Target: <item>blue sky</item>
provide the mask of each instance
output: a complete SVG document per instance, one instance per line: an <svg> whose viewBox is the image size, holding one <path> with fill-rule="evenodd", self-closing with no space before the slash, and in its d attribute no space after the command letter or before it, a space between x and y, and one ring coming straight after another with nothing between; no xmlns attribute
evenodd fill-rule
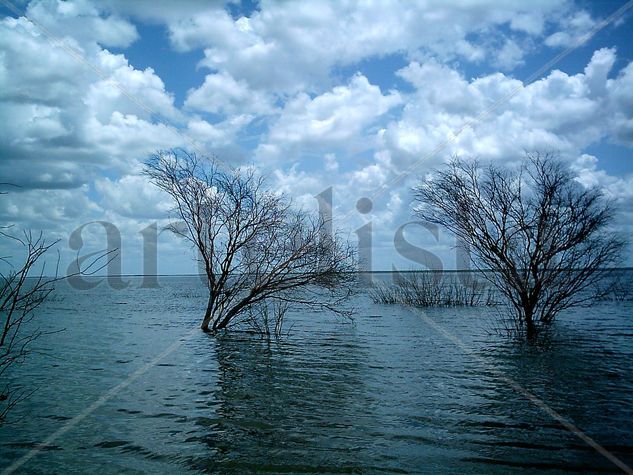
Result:
<svg viewBox="0 0 633 475"><path fill-rule="evenodd" d="M344 3L340 2L200 2L47 0L9 3L0 10L0 113L4 126L0 132L0 172L3 180L20 186L0 200L0 219L16 228L42 229L50 239L57 239L64 264L73 257L67 243L71 233L84 223L103 220L114 224L122 235L122 273L143 273L141 231L153 223L163 226L169 218L169 201L141 177L143 160L159 149L181 146L216 158L231 166L254 165L267 174L271 187L290 194L298 205L314 209L316 194L333 187L335 223L354 239L357 228L372 222L375 270L420 268L420 264L399 255L392 242L398 229L412 220L410 186L455 154L503 163L516 161L526 151L554 151L576 171L582 184L600 187L621 206L615 230L629 235L633 227L633 160L633 7L602 25L613 13L630 6L624 1L577 2L565 0ZM172 274L195 272L192 251L174 237L162 232L159 239L159 273ZM404 234L410 242L438 255L447 269L456 266L451 237L441 232L438 240L418 225L410 225ZM103 229L95 224L84 227L86 248L106 247ZM354 205L362 197L373 199L372 213L359 214ZM533 74L562 52L568 54L537 76ZM505 96L482 121L481 113ZM468 122L474 125L455 135Z"/></svg>

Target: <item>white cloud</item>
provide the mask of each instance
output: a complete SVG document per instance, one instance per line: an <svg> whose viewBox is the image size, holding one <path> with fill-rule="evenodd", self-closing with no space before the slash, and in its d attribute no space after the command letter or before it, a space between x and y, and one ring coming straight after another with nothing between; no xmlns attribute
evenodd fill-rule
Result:
<svg viewBox="0 0 633 475"><path fill-rule="evenodd" d="M252 161L269 172L273 188L287 192L304 206L316 206L315 195L334 184L335 213L352 217L341 224L355 229L369 219L375 220L376 247L391 248L394 228L410 219L408 189L416 178L454 153L507 161L527 150L557 150L568 160L582 155L587 146L605 140L633 147L633 62L616 71L616 49L598 49L581 74L554 71L529 86L510 76L513 69L527 61L545 37L552 48L570 45L594 26L596 20L567 0L530 2L432 2L346 3L342 2L288 3L262 1L249 17L232 17L223 3L118 1L32 1L26 10L32 19L63 40L63 46L49 42L38 28L25 19L1 18L0 24L0 174L36 190L17 194L0 206L0 214L35 227L66 228L95 217L119 222L129 236L138 236L141 220L163 217L167 202L138 175L143 158L158 149L176 146L215 151L220 159L240 163ZM130 18L164 25L172 45L178 52L196 50L204 57L199 65L210 69L203 82L190 88L181 109L155 69L135 69L124 54L114 54L105 48L130 46L139 35ZM577 163L584 181L606 187L610 195L626 199L630 178L609 176L590 156ZM409 64L396 72L389 70L350 74L382 58L387 66L394 57ZM371 214L361 216L354 208L357 198L379 194ZM477 78L464 77L465 62L477 63L486 72ZM400 91L381 89L377 84L399 87L401 78L410 85ZM70 55L68 47L85 58L85 63ZM401 180L393 179L403 172L412 173ZM160 122L164 119L182 132Z"/></svg>
<svg viewBox="0 0 633 475"><path fill-rule="evenodd" d="M272 189L293 198L296 205L301 208L308 209L315 209L317 205L317 201L314 197L323 191L329 184L319 174L298 170L297 166L295 164L287 170L276 169L272 174L269 184Z"/></svg>
<svg viewBox="0 0 633 475"><path fill-rule="evenodd" d="M572 46L580 42L593 28L596 22L587 11L578 11L573 16L565 18L560 22L563 29L552 34L545 39L545 45L552 47L567 47Z"/></svg>
<svg viewBox="0 0 633 475"><path fill-rule="evenodd" d="M507 39L497 55L494 62L499 68L505 71L514 69L515 67L524 63L523 59L525 52L523 48L515 41L511 39Z"/></svg>
<svg viewBox="0 0 633 475"><path fill-rule="evenodd" d="M418 93L416 97L429 105L433 106L435 110L425 107L419 112L425 114L432 113L439 109L443 112L454 113L458 114L471 112L476 110L482 105L482 98L476 89L471 88L459 72L441 64L434 60L430 60L423 64L413 62L397 72L398 75L416 87ZM410 109L419 105L416 101L406 100L406 107Z"/></svg>
<svg viewBox="0 0 633 475"><path fill-rule="evenodd" d="M251 16L234 19L224 10L216 7L203 10L189 16L180 16L168 22L172 44L181 51L204 47L205 57L201 64L215 71L225 71L237 80L244 79L253 89L265 89L272 92L294 92L304 89L315 90L324 84L330 84L329 73L334 66L354 64L366 58L394 53L404 53L412 57L424 52L446 58L464 58L470 61L481 61L489 54L496 56L497 45L475 45L467 39L468 34L491 30L506 24L520 34L538 36L544 31L545 17L555 22L568 11L569 4L562 0L532 2L528 5L517 2L436 2L346 3L342 2L294 3L263 2ZM508 67L521 61L515 48L508 44L503 60ZM581 28L583 17L571 21L575 28Z"/></svg>
<svg viewBox="0 0 633 475"><path fill-rule="evenodd" d="M245 114L262 115L269 114L274 111L274 98L264 92L252 90L244 80L237 81L226 72L207 75L202 86L189 91L185 104L189 108L212 113L231 114Z"/></svg>
<svg viewBox="0 0 633 475"><path fill-rule="evenodd" d="M531 35L540 35L543 31L545 25L545 21L543 12L536 9L534 11L521 13L514 15L510 22L511 29L518 31L522 31Z"/></svg>
<svg viewBox="0 0 633 475"><path fill-rule="evenodd" d="M98 179L95 183L95 188L100 194L103 208L111 210L122 216L140 219L158 219L165 218L172 206L170 198L147 180L145 176L128 175L116 180L112 180L108 178Z"/></svg>
<svg viewBox="0 0 633 475"><path fill-rule="evenodd" d="M108 122L103 123L94 117L90 118L84 126L84 133L95 153L102 157L107 157L109 166L116 171L124 173L133 172L138 160L143 160L151 153L159 149L177 146L185 146L187 142L185 137L178 134L172 128L160 123L153 123L143 120L132 114L127 115L114 111Z"/></svg>
<svg viewBox="0 0 633 475"><path fill-rule="evenodd" d="M388 179L393 173L397 171L393 166L390 155L386 150L376 153L374 157L375 161L371 164L350 172L348 178L350 182L352 190L356 193L370 195L379 190L385 185Z"/></svg>
<svg viewBox="0 0 633 475"><path fill-rule="evenodd" d="M626 142L628 122L633 115L629 93L633 79L627 65L615 79L607 79L615 60L615 50L602 49L595 52L584 73L570 75L556 70L544 78L528 85L499 73L467 81L456 71L432 61L424 64L412 63L397 73L416 87L416 91L405 99L406 104L401 118L391 123L384 135L385 145L393 155L408 162L429 152L442 143L447 145L439 155L445 156L454 153L491 158L519 155L525 150L544 149L557 150L564 154L577 155L583 148L604 138ZM474 124L474 128L462 128L470 123ZM462 131L456 139L453 134Z"/></svg>
<svg viewBox="0 0 633 475"><path fill-rule="evenodd" d="M103 122L108 121L114 111L126 114L134 114L148 120L152 120L152 115L158 115L169 121L178 122L182 120L182 114L174 106L173 96L166 91L163 82L150 67L142 71L132 68L123 55L115 55L105 50L101 50L96 57L97 64L105 78L90 84L83 101L93 115Z"/></svg>
<svg viewBox="0 0 633 475"><path fill-rule="evenodd" d="M616 210L619 215L618 226L620 230L629 234L633 229L633 214L631 211L633 208L633 174L629 174L624 176L611 176L603 170L599 168L598 158L592 155L587 154L583 154L571 164L573 168L578 175L578 180L583 186L600 188L604 193L605 197L615 202L617 206Z"/></svg>
<svg viewBox="0 0 633 475"><path fill-rule="evenodd" d="M46 32L58 38L70 37L81 44L93 41L105 47L127 47L139 37L135 26L128 21L114 15L105 16L91 3L86 0L68 0L64 1L48 0L38 0L30 3L26 12L26 16L32 19L44 28Z"/></svg>
<svg viewBox="0 0 633 475"><path fill-rule="evenodd" d="M90 200L87 194L89 189L86 184L78 188L66 190L55 189L51 190L30 190L22 191L18 189L12 189L0 198L0 217L4 224L15 224L17 229L28 228L36 230L47 230L47 239L66 237L59 232L61 227L68 224L72 226L76 223L90 220L95 214L100 212L101 208L97 204Z"/></svg>
<svg viewBox="0 0 633 475"><path fill-rule="evenodd" d="M77 187L93 179L105 167L119 172L129 170L136 161L157 148L183 144L184 140L166 126L155 122L155 114L177 121L182 120L182 115L174 106L172 96L167 92L161 79L150 69L140 71L132 68L124 57L104 50L85 36L89 33L80 28L78 33L86 43L80 46L74 38L67 38L66 43L73 42L74 51L86 59L81 62L57 44L49 42L37 27L24 18L15 19L8 17L0 20L0 115L5 125L0 131L0 173L24 187L55 188ZM60 22L58 28L73 28L65 23L75 18L92 18L98 13L85 3L65 3L39 2L29 6L43 23L45 15L49 15L48 23ZM100 76L96 75L87 62L99 69Z"/></svg>
<svg viewBox="0 0 633 475"><path fill-rule="evenodd" d="M339 164L334 153L329 153L324 155L324 167L327 172L337 172L339 168Z"/></svg>
<svg viewBox="0 0 633 475"><path fill-rule="evenodd" d="M85 80L85 67L75 60L65 51L60 48L53 48L29 21L24 18L15 19L8 17L0 20L0 64L0 68L3 72L0 76L0 99L7 99L23 102L38 102L46 104L52 104L72 100L76 93L78 88Z"/></svg>
<svg viewBox="0 0 633 475"><path fill-rule="evenodd" d="M346 86L338 86L327 92L313 98L303 92L287 102L278 120L271 125L268 137L268 142L259 148L260 157L269 157L274 154L282 154L276 159L287 159L287 152L308 148L322 150L336 146L351 148L364 145L359 143L363 136L365 129L393 107L401 103L400 95L394 91L384 96L379 87L372 85L363 75L355 75Z"/></svg>
<svg viewBox="0 0 633 475"><path fill-rule="evenodd" d="M193 139L209 145L213 147L221 145L226 145L234 141L237 134L241 129L250 123L253 117L248 115L235 115L224 121L218 123L212 124L202 119L193 119L188 122L187 131L187 135Z"/></svg>
<svg viewBox="0 0 633 475"><path fill-rule="evenodd" d="M611 102L612 114L609 114L610 119L611 133L613 140L629 147L633 146L633 61L624 67L616 78L607 82L607 87Z"/></svg>
<svg viewBox="0 0 633 475"><path fill-rule="evenodd" d="M203 2L199 0L179 0L177 3L172 0L100 0L99 6L108 11L123 16L130 16L136 19L151 23L165 23L179 19L193 17L208 9L221 8L227 4L227 0L207 0Z"/></svg>

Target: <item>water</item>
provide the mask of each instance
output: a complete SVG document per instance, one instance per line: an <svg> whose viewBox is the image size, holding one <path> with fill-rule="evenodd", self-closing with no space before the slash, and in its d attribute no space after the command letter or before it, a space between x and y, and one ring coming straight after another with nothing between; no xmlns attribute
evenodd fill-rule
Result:
<svg viewBox="0 0 633 475"><path fill-rule="evenodd" d="M161 278L161 289L140 289L136 279L123 291L101 286L89 291L72 291L62 286L37 317L43 330L62 332L44 335L33 346L34 351L14 376L27 387L38 390L11 412L14 423L0 428L0 468L6 468L62 427L68 429L21 467L24 473L251 473L522 473L619 472L618 468L517 391L517 384L542 400L624 462L633 466L633 303L607 303L562 314L551 342L538 348L520 347L494 331L495 310L480 308L430 309L422 314L402 307L373 304L365 293L358 293L353 302L358 311L354 324L330 316L296 310L286 318L293 327L289 337L277 344L239 333L213 338L196 330L204 304L204 290L197 278ZM107 392L131 376L133 381L112 394ZM73 419L97 401L97 406L80 421ZM158 362L152 360L170 349Z"/></svg>

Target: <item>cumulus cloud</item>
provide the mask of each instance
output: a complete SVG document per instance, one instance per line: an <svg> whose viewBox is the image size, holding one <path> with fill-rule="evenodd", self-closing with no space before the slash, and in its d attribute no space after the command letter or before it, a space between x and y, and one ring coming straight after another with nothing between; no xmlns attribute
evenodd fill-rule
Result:
<svg viewBox="0 0 633 475"><path fill-rule="evenodd" d="M244 80L237 81L226 72L207 75L203 84L198 88L189 91L185 104L188 107L200 111L224 114L241 114L264 115L274 112L274 98L264 92L252 90Z"/></svg>
<svg viewBox="0 0 633 475"><path fill-rule="evenodd" d="M525 51L515 40L507 39L494 60L494 64L498 66L501 69L505 71L514 69L515 67L524 63L524 58Z"/></svg>
<svg viewBox="0 0 633 475"><path fill-rule="evenodd" d="M233 142L238 132L252 120L254 116L246 115L235 115L221 122L212 124L203 119L197 118L191 119L187 125L187 135L196 141L214 147L222 145L227 145Z"/></svg>
<svg viewBox="0 0 633 475"><path fill-rule="evenodd" d="M544 11L537 9L531 11L523 12L514 15L510 22L510 29L517 31L521 31L534 36L540 35L543 31L545 26L545 22Z"/></svg>
<svg viewBox="0 0 633 475"><path fill-rule="evenodd" d="M372 56L403 52L411 57L424 52L448 58L462 58L471 61L481 61L489 54L496 56L497 45L477 46L467 39L468 35L506 25L518 33L530 36L542 35L546 18L557 18L567 12L568 3L561 1L547 1L531 2L529 6L518 2L436 2L350 3L332 1L315 3L294 3L262 2L259 10L246 17L233 18L222 8L211 8L186 17L181 16L168 23L172 44L179 50L204 49L205 57L201 64L211 69L228 72L233 78L246 80L251 87L278 92L295 92L302 89L314 90L329 79L328 72L336 65L353 64ZM501 60L508 68L520 64L519 50L511 44L507 44ZM583 17L570 21L577 28L583 28Z"/></svg>
<svg viewBox="0 0 633 475"><path fill-rule="evenodd" d="M182 115L174 106L173 95L167 92L163 82L155 73L153 69L147 68L143 71L133 68L122 54L117 55L102 49L96 56L96 65L100 69L102 78L90 84L82 102L87 106L93 116L103 122L109 120L113 112L118 112L124 114L133 114L149 121L155 116L159 116L170 121L177 123L182 120Z"/></svg>
<svg viewBox="0 0 633 475"><path fill-rule="evenodd" d="M614 48L597 48L581 72L553 71L529 85L512 76L518 66L527 64L543 42L554 49L572 45L595 26L598 19L569 0L540 0L527 5L517 1L348 3L343 2L285 3L263 1L251 10L221 2L154 2L34 0L28 4L24 18L0 18L0 174L21 185L20 191L0 200L0 215L7 221L18 221L30 227L63 230L95 218L116 221L136 240L141 224L165 216L168 201L139 176L142 160L157 149L182 146L203 154L213 150L220 159L235 164L252 163L267 170L274 188L294 196L301 205L316 206L314 196L333 184L336 214L347 217L341 224L354 229L373 219L377 247L392 247L393 230L410 219L410 188L415 180L453 154L496 160L518 159L525 150L555 150L575 164L583 183L601 185L612 196L629 203L630 178L610 176L585 148L604 142L633 147L633 63L625 64ZM201 67L206 76L196 84L183 85L149 67L135 68L131 47L139 38L138 21L162 25L172 54L187 54L191 59L191 71ZM360 196L375 197L372 212L361 216L354 206ZM475 64L479 76L470 78ZM399 66L387 66L394 57ZM181 107L174 98L185 97Z"/></svg>
<svg viewBox="0 0 633 475"><path fill-rule="evenodd" d="M515 155L523 150L548 149L571 155L578 154L583 148L604 138L611 140L626 140L626 123L632 116L625 96L630 90L631 79L628 65L615 79L608 78L615 59L615 49L602 49L595 52L583 73L572 75L556 70L544 78L527 85L501 73L485 76L468 81L457 71L433 61L424 64L414 63L399 71L399 75L416 87L416 91L405 99L406 104L401 119L390 124L384 136L386 146L395 157L419 157L431 151L440 143L446 143L445 154L457 153L485 158L499 158Z"/></svg>
<svg viewBox="0 0 633 475"><path fill-rule="evenodd" d="M63 39L67 37L74 43L95 42L106 47L126 47L138 39L138 35L135 25L115 15L105 15L95 6L87 0L68 0L64 1L48 0L40 0L29 3L25 16L35 22L44 34Z"/></svg>
<svg viewBox="0 0 633 475"><path fill-rule="evenodd" d="M624 67L621 71L616 79L607 82L607 87L611 103L612 114L609 121L612 128L611 136L617 142L630 147L633 145L633 61Z"/></svg>
<svg viewBox="0 0 633 475"><path fill-rule="evenodd" d="M614 201L617 206L616 211L618 216L616 230L628 236L633 230L633 187L633 175L623 176L614 176L610 175L600 168L598 158L589 154L582 154L571 164L578 175L578 180L583 186L590 187L595 187L603 190L606 197Z"/></svg>
<svg viewBox="0 0 633 475"><path fill-rule="evenodd" d="M545 39L545 44L551 47L567 47L576 44L595 27L596 22L587 11L582 10L575 13L570 17L563 18L561 22L562 29L552 34Z"/></svg>
<svg viewBox="0 0 633 475"><path fill-rule="evenodd" d="M158 147L183 144L183 140L168 127L155 120L157 115L177 122L183 119L162 81L150 68L141 71L130 66L125 56L113 54L96 44L103 39L97 29L89 39L90 29L79 29L77 33L84 43L80 45L74 37L73 51L84 59L79 60L59 44L51 43L39 27L23 17L17 19L6 17L0 21L0 115L6 125L0 132L0 172L22 187L57 188L73 188L89 182L98 175L100 169L108 168L124 173L139 158ZM67 3L40 2L29 5L29 11L43 22L46 15L49 23L61 22L56 27L75 32L71 19L83 19L98 16L97 12L86 3Z"/></svg>
<svg viewBox="0 0 633 475"><path fill-rule="evenodd" d="M88 197L89 188L86 184L78 188L63 190L58 189L48 190L22 190L15 188L6 189L7 194L3 195L0 200L0 217L2 222L6 224L15 224L17 229L26 228L37 230L46 230L48 239L63 238L68 237L61 231L72 225L71 229L78 223L91 220L102 212L102 208Z"/></svg>
<svg viewBox="0 0 633 475"><path fill-rule="evenodd" d="M307 93L301 93L286 103L278 119L270 127L267 142L259 148L260 157L268 159L287 159L290 151L296 152L307 148L321 150L338 146L351 149L363 139L363 131L389 110L402 102L398 92L391 92L384 96L378 86L370 84L366 77L356 74L347 85L334 87L332 90L312 98Z"/></svg>
<svg viewBox="0 0 633 475"><path fill-rule="evenodd" d="M164 193L147 181L146 177L137 175L127 175L117 180L112 180L108 178L98 179L95 183L95 188L100 194L103 208L111 210L122 216L141 219L161 219L165 218L172 206L170 198Z"/></svg>

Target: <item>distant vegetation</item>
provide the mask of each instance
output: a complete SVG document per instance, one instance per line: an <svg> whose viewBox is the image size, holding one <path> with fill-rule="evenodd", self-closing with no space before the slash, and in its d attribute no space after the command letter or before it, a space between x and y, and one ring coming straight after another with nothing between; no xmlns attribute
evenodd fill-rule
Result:
<svg viewBox="0 0 633 475"><path fill-rule="evenodd" d="M417 307L447 307L470 306L491 306L497 303L493 292L487 283L471 274L451 274L436 272L414 272L405 274L399 273L393 283L379 283L370 291L370 295L375 303L411 305Z"/></svg>

